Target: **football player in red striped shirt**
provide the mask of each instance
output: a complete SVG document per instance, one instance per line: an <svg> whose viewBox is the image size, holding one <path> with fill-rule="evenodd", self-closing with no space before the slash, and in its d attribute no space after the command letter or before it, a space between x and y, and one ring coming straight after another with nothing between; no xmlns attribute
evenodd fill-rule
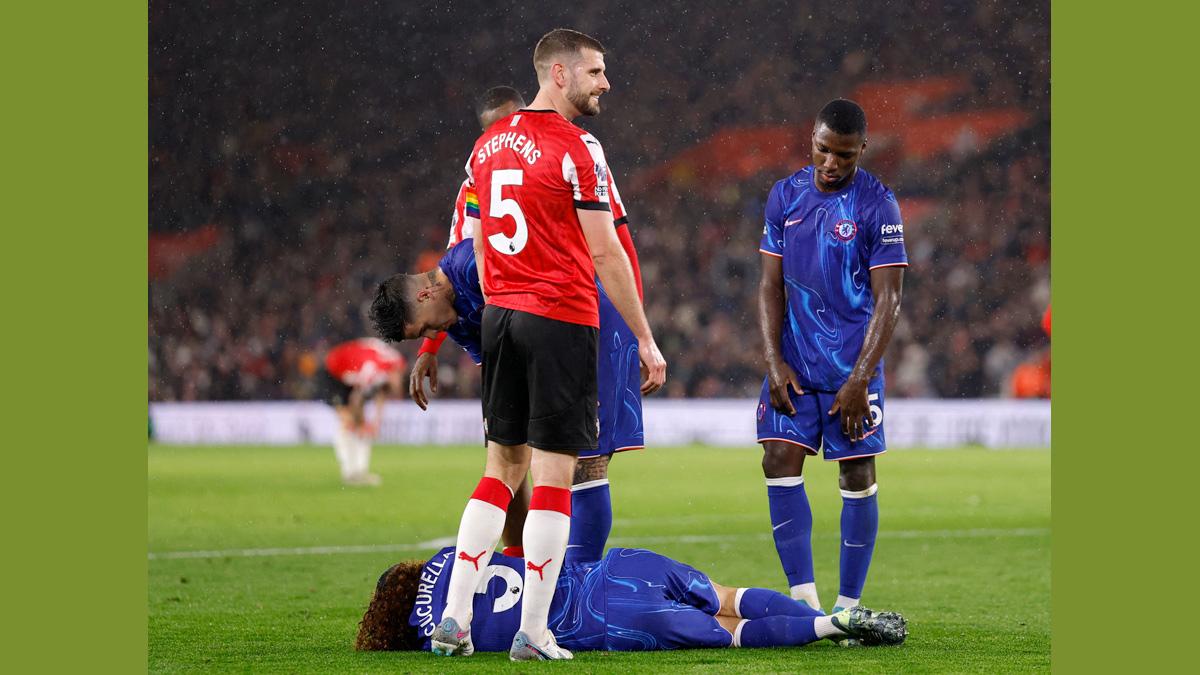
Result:
<svg viewBox="0 0 1200 675"><path fill-rule="evenodd" d="M608 168L600 142L569 120L600 112L599 98L608 90L602 44L587 35L557 28L541 38L533 54L540 90L531 106L493 124L476 143L466 168L479 203L480 219L472 224L477 263L487 302L483 318L483 406L488 455L484 475L463 512L443 618L430 639L434 654L471 654L470 625L473 594L483 572L476 561L487 558L499 537L513 491L531 470L534 486L523 538L527 567L520 626L509 654L513 660L566 659L572 654L558 647L546 621L568 538L572 481L577 453L597 447L597 276L639 343L638 354L647 374L642 393L652 393L665 383L666 367L643 312L630 262L616 234L610 205Z"/></svg>
<svg viewBox="0 0 1200 675"><path fill-rule="evenodd" d="M334 447L343 480L347 485L377 485L382 481L378 475L369 472L372 439L377 435L382 418L383 404L388 395L400 396L402 391L402 373L406 364L402 355L382 341L374 338L363 338L345 342L333 347L326 356L322 385L323 397L334 407L339 423L335 434ZM368 399L376 400L376 414L373 422L367 419L364 408Z"/></svg>
<svg viewBox="0 0 1200 675"><path fill-rule="evenodd" d="M597 449L579 454L572 487L572 522L565 560L600 560L612 525L612 509L607 467L615 452L644 448L641 385L637 353L637 342L606 294L601 289L598 373L600 438ZM478 201L467 202L467 180L459 191L451 223L448 252L439 265L456 292L453 302L441 295L439 317L448 312L459 315L453 339L481 365L481 319L483 300L474 258L463 258L457 249L471 250L471 228L463 226L468 215L478 219ZM409 389L411 398L424 410L429 403L423 384L428 378L432 392L437 390L438 353L448 333L442 330L435 338L424 338L410 374ZM506 85L488 88L474 108L482 131L527 105L520 92ZM502 537L505 555L523 556L522 533L530 499L531 487L528 480L522 482L509 506ZM640 295L642 287L637 254L614 176L609 172L610 203L618 237L629 258ZM384 285L402 289L409 307L421 305L406 283L396 285L390 280ZM395 296L382 290L372 311L397 307L387 300ZM399 341L408 338L408 333L382 333L385 338ZM464 272L470 276L469 288L459 287ZM393 316L392 311L383 311L384 316ZM461 269L469 262L469 272Z"/></svg>

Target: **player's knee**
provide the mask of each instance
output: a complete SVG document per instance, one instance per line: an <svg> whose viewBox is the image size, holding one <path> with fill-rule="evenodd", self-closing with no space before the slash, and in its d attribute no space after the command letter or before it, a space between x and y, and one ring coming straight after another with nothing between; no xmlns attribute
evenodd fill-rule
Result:
<svg viewBox="0 0 1200 675"><path fill-rule="evenodd" d="M603 480L608 478L607 468L611 457L606 455L592 458L582 458L578 460L575 468L573 482L574 485L599 480Z"/></svg>
<svg viewBox="0 0 1200 675"><path fill-rule="evenodd" d="M535 449L532 454L530 465L530 471L534 486L546 486L568 488L572 485L576 462L575 456L570 454L552 452Z"/></svg>
<svg viewBox="0 0 1200 675"><path fill-rule="evenodd" d="M839 463L839 486L841 490L856 491L864 490L876 483L874 457L867 457L853 460L845 460Z"/></svg>
<svg viewBox="0 0 1200 675"><path fill-rule="evenodd" d="M762 444L764 452L762 462L764 475L769 478L787 477L801 475L805 456L804 448L792 444L779 442L766 442Z"/></svg>

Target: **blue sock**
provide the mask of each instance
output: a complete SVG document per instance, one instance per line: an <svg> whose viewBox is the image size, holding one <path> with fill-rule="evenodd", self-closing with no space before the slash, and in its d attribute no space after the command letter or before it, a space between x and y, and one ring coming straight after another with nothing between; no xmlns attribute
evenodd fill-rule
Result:
<svg viewBox="0 0 1200 675"><path fill-rule="evenodd" d="M841 515L841 531L842 539L840 561L840 586L839 595L848 598L861 598L872 556L878 529L878 520L877 487L874 483L869 489L859 492L842 491L843 499L843 507Z"/></svg>
<svg viewBox="0 0 1200 675"><path fill-rule="evenodd" d="M799 646L813 642L818 639L815 628L815 621L813 617L774 616L746 621L740 626L735 637L736 646L749 648L760 647Z"/></svg>
<svg viewBox="0 0 1200 675"><path fill-rule="evenodd" d="M577 485L572 488L571 499L571 519L569 539L563 563L596 561L602 559L604 548L612 528L612 512L609 482L606 478Z"/></svg>
<svg viewBox="0 0 1200 675"><path fill-rule="evenodd" d="M789 586L814 582L814 576L811 537L812 531L812 513L801 476L766 479L770 514L774 540Z"/></svg>
<svg viewBox="0 0 1200 675"><path fill-rule="evenodd" d="M757 619L773 616L811 617L824 615L820 610L811 608L805 603L793 599L781 593L766 588L738 588L736 613L744 619Z"/></svg>

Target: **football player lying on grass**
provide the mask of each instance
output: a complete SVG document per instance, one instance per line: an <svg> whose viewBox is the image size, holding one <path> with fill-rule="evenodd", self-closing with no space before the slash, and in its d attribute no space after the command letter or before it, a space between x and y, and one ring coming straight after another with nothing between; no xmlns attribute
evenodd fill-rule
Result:
<svg viewBox="0 0 1200 675"><path fill-rule="evenodd" d="M691 648L800 646L825 637L836 641L855 638L863 645L899 645L907 636L906 620L899 614L853 607L828 616L778 592L762 588L741 588L718 585L697 569L645 549L611 548L602 560L567 564L562 568L549 615L549 625L560 647L572 650L640 651ZM430 637L441 618L454 548L447 546L427 561L409 561L394 565L382 574L360 625L356 641L357 650L430 650ZM476 591L469 634L459 635L458 653L465 656L478 651L494 652L528 647L513 643L519 625L524 571L535 573L547 563L494 553L489 560L481 560L486 551L457 553L459 558L486 567L486 576Z"/></svg>

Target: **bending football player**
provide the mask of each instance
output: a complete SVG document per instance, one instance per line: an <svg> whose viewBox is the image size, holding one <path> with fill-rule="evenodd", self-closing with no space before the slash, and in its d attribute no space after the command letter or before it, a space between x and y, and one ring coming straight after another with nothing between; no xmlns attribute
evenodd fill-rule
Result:
<svg viewBox="0 0 1200 675"><path fill-rule="evenodd" d="M369 471L372 440L377 436L382 420L385 400L390 396L399 398L403 393L401 374L406 364L404 358L399 352L377 339L361 338L336 345L326 356L321 388L328 403L333 407L338 419L338 426L335 432L334 447L343 482L347 485L362 486L374 486L381 482L381 477ZM368 419L365 409L369 400L375 400L375 415L373 420Z"/></svg>

